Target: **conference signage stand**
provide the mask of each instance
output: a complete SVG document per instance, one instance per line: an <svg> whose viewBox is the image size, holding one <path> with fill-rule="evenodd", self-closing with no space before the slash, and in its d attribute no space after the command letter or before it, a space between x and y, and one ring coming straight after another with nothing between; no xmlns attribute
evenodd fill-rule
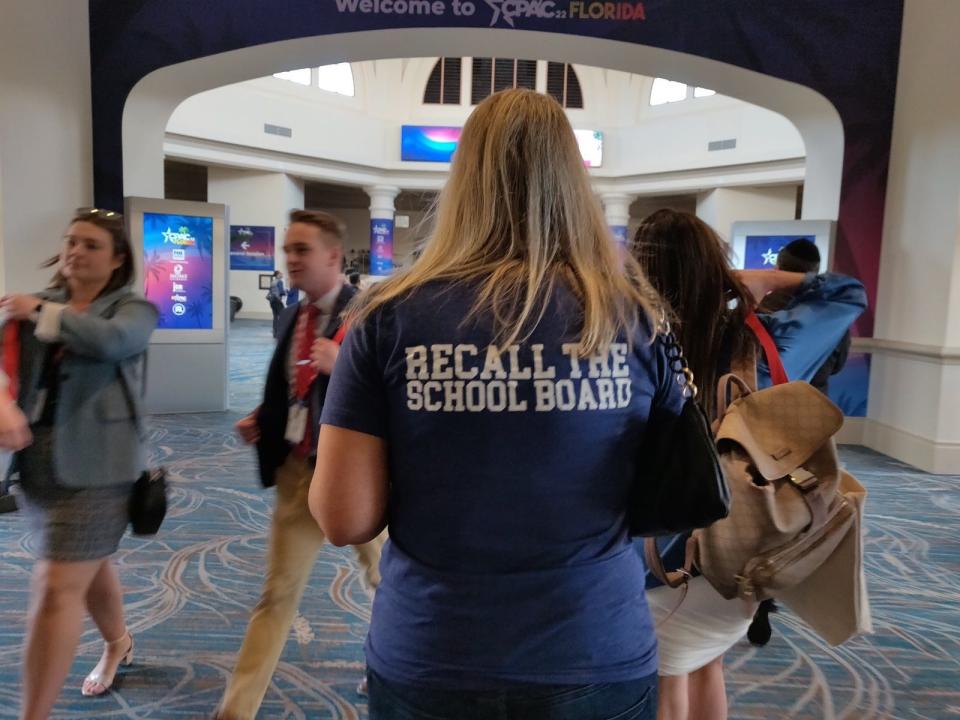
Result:
<svg viewBox="0 0 960 720"><path fill-rule="evenodd" d="M225 411L228 406L228 276L227 207L221 204L129 197L125 201L125 216L137 262L137 288L159 309L160 321L151 341L148 357L145 407L148 413L188 413Z"/></svg>

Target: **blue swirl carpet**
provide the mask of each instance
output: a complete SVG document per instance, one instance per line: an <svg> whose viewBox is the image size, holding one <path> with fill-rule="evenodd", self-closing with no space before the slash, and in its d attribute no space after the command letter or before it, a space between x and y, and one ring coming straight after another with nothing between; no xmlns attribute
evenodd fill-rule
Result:
<svg viewBox="0 0 960 720"><path fill-rule="evenodd" d="M272 343L268 323L235 322L232 335L231 404L235 413L156 417L151 420L153 460L168 465L174 478L172 511L157 539L124 538L117 560L126 592L128 622L138 642L135 662L117 683L116 691L99 700L80 697L81 678L95 665L101 646L95 630L88 622L74 666L53 718L207 718L218 700L260 590L272 493L259 489L252 453L231 434L232 423L257 403ZM894 718L927 719L960 717L960 477L933 477L870 451L849 447L842 450L843 460L868 488L867 564L876 633L839 648L829 648L787 612L774 616L774 640L763 650L742 642L726 658L732 719L788 718L871 720ZM350 552L326 546L321 555L259 718L353 720L367 717L365 701L354 692L363 670L362 646L369 615L369 602ZM31 563L31 541L18 514L0 515L0 718L17 717L19 668Z"/></svg>

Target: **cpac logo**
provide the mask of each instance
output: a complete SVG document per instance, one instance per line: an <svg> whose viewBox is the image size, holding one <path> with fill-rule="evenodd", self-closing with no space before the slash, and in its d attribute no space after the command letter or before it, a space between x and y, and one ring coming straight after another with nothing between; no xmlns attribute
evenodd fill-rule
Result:
<svg viewBox="0 0 960 720"><path fill-rule="evenodd" d="M517 17L530 18L544 18L549 19L565 16L565 13L559 13L556 9L556 3L551 0L485 0L494 12L490 25L494 27L501 18L511 27L515 27L513 19Z"/></svg>
<svg viewBox="0 0 960 720"><path fill-rule="evenodd" d="M196 246L196 240L191 236L187 227L180 227L177 232L172 231L168 226L167 230L161 233L164 238L164 244L170 243L179 246Z"/></svg>

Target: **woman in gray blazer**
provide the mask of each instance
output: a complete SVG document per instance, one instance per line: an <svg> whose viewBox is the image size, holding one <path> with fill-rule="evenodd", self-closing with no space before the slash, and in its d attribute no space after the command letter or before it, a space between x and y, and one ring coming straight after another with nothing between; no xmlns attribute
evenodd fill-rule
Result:
<svg viewBox="0 0 960 720"><path fill-rule="evenodd" d="M18 321L19 355L17 403L29 422L29 429L0 434L0 441L17 451L14 461L20 474L20 498L39 555L34 574L32 603L23 664L23 703L20 720L47 719L70 668L79 639L85 608L89 611L106 643L99 663L82 684L83 695L101 695L109 690L120 663L132 660L133 640L125 625L121 585L111 559L129 521L128 508L132 485L145 466L143 442L137 421L140 360L159 318L154 306L133 293L134 268L132 251L120 216L109 211L79 211L69 225L59 257L59 269L49 289L34 295L9 295L0 302L9 319Z"/></svg>

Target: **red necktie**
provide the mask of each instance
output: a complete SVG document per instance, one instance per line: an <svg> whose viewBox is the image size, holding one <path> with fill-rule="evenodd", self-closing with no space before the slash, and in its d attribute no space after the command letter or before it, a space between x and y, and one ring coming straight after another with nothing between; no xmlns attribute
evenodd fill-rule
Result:
<svg viewBox="0 0 960 720"><path fill-rule="evenodd" d="M311 351L316 337L316 325L320 310L309 303L306 307L306 315L305 320L302 314L298 318L297 336L295 340L297 344L297 359L295 383L296 398L307 407L308 415L306 424L307 428L302 441L294 450L297 456L307 458L315 451L312 434L312 420L308 396L310 388L320 372L312 367ZM337 345L341 345L346 335L347 326L342 323L332 339Z"/></svg>
<svg viewBox="0 0 960 720"><path fill-rule="evenodd" d="M313 446L312 413L310 409L309 389L319 372L312 367L311 352L316 335L316 323L320 310L311 303L307 303L301 310L298 338L295 391L297 400L306 406L307 417L303 439L294 449L295 455L302 458L308 458L315 449Z"/></svg>
<svg viewBox="0 0 960 720"><path fill-rule="evenodd" d="M305 308L306 314L305 324L298 338L295 392L298 400L306 400L311 385L319 372L313 368L311 360L311 352L316 336L316 324L319 313L319 309L312 304L307 304Z"/></svg>

